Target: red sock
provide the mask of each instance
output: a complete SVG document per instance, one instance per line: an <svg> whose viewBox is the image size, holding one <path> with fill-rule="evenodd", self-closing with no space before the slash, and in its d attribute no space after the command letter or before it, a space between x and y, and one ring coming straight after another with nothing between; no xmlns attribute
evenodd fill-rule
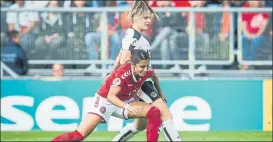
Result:
<svg viewBox="0 0 273 142"><path fill-rule="evenodd" d="M60 135L53 139L51 142L55 142L68 141L70 142L75 141L82 141L84 139L82 135L76 130L73 132L71 132Z"/></svg>
<svg viewBox="0 0 273 142"><path fill-rule="evenodd" d="M148 123L146 133L147 137L147 141L150 142L158 141L159 134L161 122L160 114L160 110L158 108L154 107L152 107L148 112L146 116L148 120Z"/></svg>

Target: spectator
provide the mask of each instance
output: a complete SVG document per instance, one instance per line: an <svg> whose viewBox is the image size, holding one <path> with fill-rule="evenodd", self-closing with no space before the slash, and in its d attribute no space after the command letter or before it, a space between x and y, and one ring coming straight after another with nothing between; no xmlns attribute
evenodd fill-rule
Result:
<svg viewBox="0 0 273 142"><path fill-rule="evenodd" d="M228 37L230 30L230 16L229 12L223 12L222 17L221 32L219 35L219 38L221 42L225 41ZM228 1L223 1L222 6L224 8L230 8L230 2Z"/></svg>
<svg viewBox="0 0 273 142"><path fill-rule="evenodd" d="M238 35L237 30L238 32L238 14L236 11L233 15L233 24L235 35L234 40L235 38L235 42L234 44L236 45L235 48L237 48L237 39ZM240 1L236 0L230 0L230 7L235 8L239 8L243 6L246 2L246 0L238 0Z"/></svg>
<svg viewBox="0 0 273 142"><path fill-rule="evenodd" d="M85 1L86 5L86 6L91 7L102 7L106 6L106 1L98 0L92 0L90 1ZM64 0L63 3L64 8L65 7L69 7L73 6L73 1L75 0Z"/></svg>
<svg viewBox="0 0 273 142"><path fill-rule="evenodd" d="M271 0L266 0L265 2L265 6L268 7L272 7L273 5L273 1Z"/></svg>
<svg viewBox="0 0 273 142"><path fill-rule="evenodd" d="M64 74L64 70L63 65L59 64L55 64L52 66L53 76L53 77L58 78L62 78Z"/></svg>
<svg viewBox="0 0 273 142"><path fill-rule="evenodd" d="M85 38L85 42L87 47L89 50L89 59L94 60L100 59L99 58L99 54L98 54L100 49L97 47L99 47L99 43L101 38L101 34L102 28L108 28L108 32L110 51L110 59L113 60L115 59L119 51L120 45L120 39L119 35L117 31L118 25L118 14L117 12L115 13L109 13L108 16L108 27L102 27L101 23L99 23L99 25L94 32L89 32L91 33L86 34ZM108 2L108 7L112 7L116 6L116 2ZM111 5L112 4L114 5Z"/></svg>
<svg viewBox="0 0 273 142"><path fill-rule="evenodd" d="M37 75L33 78L38 79L40 79L48 81L55 81L62 80L62 79L64 75L64 68L62 64L53 64L52 67L52 76L42 78Z"/></svg>
<svg viewBox="0 0 273 142"><path fill-rule="evenodd" d="M65 54L68 59L88 59L88 54L85 43L84 39L86 34L91 32L94 31L94 21L96 21L91 19L94 19L94 13L88 13L90 12L85 13L81 13L77 12L79 13L67 13L66 18L66 22L67 27L66 28L68 33L67 35L68 37L67 42L68 52ZM86 7L88 6L85 0L77 0L77 1L73 1L71 7L78 7L78 8L82 7Z"/></svg>
<svg viewBox="0 0 273 142"><path fill-rule="evenodd" d="M62 14L58 14L54 12L44 12L42 13L41 14L40 35L35 42L35 43L37 54L36 53L37 58L41 59L58 59L58 51L62 46L64 44L65 40L64 33L65 35L64 25L63 21L64 17ZM51 8L55 8L59 7L59 1L50 1L47 6L47 7Z"/></svg>
<svg viewBox="0 0 273 142"><path fill-rule="evenodd" d="M39 19L38 14L37 12L8 12L7 15L8 30L9 32L15 30L19 31L22 35L20 42L20 44L22 47L26 52L29 57L32 57L32 51L34 48L34 44L35 40L37 37L37 28L35 28L37 23ZM27 5L24 0L16 0L14 4L10 6L11 9L26 8L30 8L33 6L31 5Z"/></svg>
<svg viewBox="0 0 273 142"><path fill-rule="evenodd" d="M210 39L210 57L213 61L214 59L218 60L228 60L229 58L229 45L230 39L229 41L230 29L230 13L228 12L219 13L221 12L216 12L214 13L207 13L206 16L206 23L207 25L206 32L209 33ZM223 1L221 5L220 6L224 8L229 8L230 6L230 2L228 1Z"/></svg>
<svg viewBox="0 0 273 142"><path fill-rule="evenodd" d="M180 0L173 0L174 4L175 2L175 7L190 7L190 4L188 0L182 0L184 1Z"/></svg>
<svg viewBox="0 0 273 142"><path fill-rule="evenodd" d="M251 12L247 12L249 13L242 13L242 47L243 59L246 60L256 60L256 51L261 45L265 40L265 36L263 34L265 30L268 23L269 18L269 14L267 13ZM252 7L261 7L262 1L247 1L249 2L242 7L246 7L244 8ZM250 67L247 65L243 65L241 69L247 69Z"/></svg>
<svg viewBox="0 0 273 142"><path fill-rule="evenodd" d="M195 26L196 46L196 51L195 53L197 61L199 58L199 60L204 58L204 53L205 55L207 51L206 51L209 46L209 37L207 33L204 33L205 23L205 14L203 13L196 13L194 14ZM188 55L182 56L180 55L181 51L186 50L188 50L189 46L189 33L190 31L189 26L190 28L189 21L189 13L187 13L184 15L186 19L187 25L185 29L185 33L183 32L171 36L171 39L174 41L173 48L175 54L173 56L175 60L188 59ZM205 1L189 1L191 7L202 7L205 5ZM173 69L179 69L179 66L174 66ZM201 54L201 58L200 56Z"/></svg>
<svg viewBox="0 0 273 142"><path fill-rule="evenodd" d="M1 36L0 34L1 38L1 44L0 46L3 47L5 42L6 42L8 38L7 39L8 26L6 22L6 13L1 11L1 34L0 32ZM6 8L8 7L13 3L5 1L4 0L0 0L1 8Z"/></svg>
<svg viewBox="0 0 273 142"><path fill-rule="evenodd" d="M44 0L42 1L26 1L26 5L30 5L37 8L42 8L46 7L49 1L48 0Z"/></svg>
<svg viewBox="0 0 273 142"><path fill-rule="evenodd" d="M155 24L156 29L159 29L156 37L151 46L152 50L153 49L157 46L160 45L161 55L161 59L164 60L169 60L173 59L172 56L173 55L175 54L173 50L174 43L173 39L169 38L173 35L178 33L182 31L184 31L186 23L185 19L183 18L182 17L181 13L175 12L165 12L163 13L159 13L158 15L160 19L160 22L156 22ZM173 7L175 6L173 2L171 1L157 1L157 6L160 7ZM163 68L167 68L167 66L163 66ZM160 25L156 25L156 24L158 24Z"/></svg>
<svg viewBox="0 0 273 142"><path fill-rule="evenodd" d="M128 6L128 2L127 4L126 0L120 0L116 1L117 3L117 7L127 7Z"/></svg>
<svg viewBox="0 0 273 142"><path fill-rule="evenodd" d="M260 60L272 61L272 12L270 12L268 13L270 18L269 17L268 23L265 30L264 31L263 35L265 38L265 43L264 41L258 49L257 52L257 59ZM257 69L257 67L254 68ZM272 65L271 68L272 70Z"/></svg>
<svg viewBox="0 0 273 142"><path fill-rule="evenodd" d="M20 41L20 34L19 32L14 30L14 31L9 32L8 37L9 35L9 40L1 50L1 61L2 61L16 73L19 75L26 75L28 71L28 61L25 53L23 49L20 45L19 43Z"/></svg>

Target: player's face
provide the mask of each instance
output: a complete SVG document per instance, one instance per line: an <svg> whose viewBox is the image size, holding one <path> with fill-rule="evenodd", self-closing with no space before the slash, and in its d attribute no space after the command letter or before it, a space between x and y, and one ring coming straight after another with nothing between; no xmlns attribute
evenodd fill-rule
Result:
<svg viewBox="0 0 273 142"><path fill-rule="evenodd" d="M143 76L147 73L150 62L150 60L141 60L139 63L134 66L134 73L137 75L142 77Z"/></svg>
<svg viewBox="0 0 273 142"><path fill-rule="evenodd" d="M138 27L142 30L144 31L149 29L150 28L153 17L154 16L150 13L146 13L148 14L145 14L141 16L137 17L137 20L135 20L134 24L138 25L136 26Z"/></svg>

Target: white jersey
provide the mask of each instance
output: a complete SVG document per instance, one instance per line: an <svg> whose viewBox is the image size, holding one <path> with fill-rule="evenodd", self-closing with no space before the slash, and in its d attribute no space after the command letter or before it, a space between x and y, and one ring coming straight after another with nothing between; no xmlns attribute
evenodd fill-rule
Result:
<svg viewBox="0 0 273 142"><path fill-rule="evenodd" d="M125 33L123 38L122 41L122 50L128 50L133 51L135 49L141 49L149 53L149 54L151 58L151 47L147 39L143 36L137 31L131 28L129 28Z"/></svg>

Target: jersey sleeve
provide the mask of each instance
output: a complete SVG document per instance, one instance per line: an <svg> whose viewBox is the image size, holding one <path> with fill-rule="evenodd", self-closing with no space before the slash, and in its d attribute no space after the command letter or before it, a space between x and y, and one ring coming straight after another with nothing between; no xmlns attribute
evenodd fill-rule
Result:
<svg viewBox="0 0 273 142"><path fill-rule="evenodd" d="M137 43L141 36L140 33L139 33L132 29L128 29L125 33L123 38L122 41L122 50L130 50L132 53L132 51L135 47Z"/></svg>
<svg viewBox="0 0 273 142"><path fill-rule="evenodd" d="M122 78L122 73L120 72L116 72L114 76L113 77L111 84L111 86L117 86L122 87L123 83L124 85L125 79Z"/></svg>

